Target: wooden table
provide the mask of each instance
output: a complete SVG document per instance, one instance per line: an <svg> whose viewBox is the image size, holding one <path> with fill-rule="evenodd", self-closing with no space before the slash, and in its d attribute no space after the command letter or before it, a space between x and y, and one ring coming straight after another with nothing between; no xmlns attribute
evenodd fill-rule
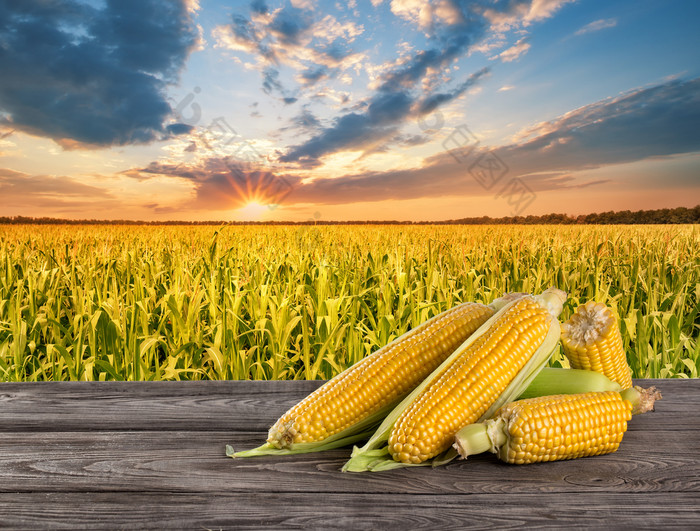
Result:
<svg viewBox="0 0 700 531"><path fill-rule="evenodd" d="M619 452L610 455L572 461L518 467L501 464L489 453L440 468L414 468L374 474L340 473L349 449L281 458L231 459L224 456L226 443L243 450L262 443L269 425L290 406L317 387L321 382L240 382L78 383L0 384L0 528L130 529L159 528L217 529L271 528L364 529L554 527L689 528L700 524L700 380L640 380L643 386L656 385L664 395L655 412L633 418Z"/></svg>

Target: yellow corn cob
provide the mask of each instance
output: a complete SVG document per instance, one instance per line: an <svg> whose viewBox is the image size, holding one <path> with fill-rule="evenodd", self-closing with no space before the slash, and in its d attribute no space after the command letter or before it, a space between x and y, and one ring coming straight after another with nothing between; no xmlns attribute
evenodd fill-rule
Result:
<svg viewBox="0 0 700 531"><path fill-rule="evenodd" d="M255 449L236 453L229 446L226 453L233 457L247 457L270 454L312 452L349 444L371 434L366 432L379 422L395 405L409 393L507 301L498 299L488 306L477 303L464 303L436 316L365 358L323 385L285 413L269 430L267 443Z"/></svg>
<svg viewBox="0 0 700 531"><path fill-rule="evenodd" d="M499 410L494 417L481 424L472 424L457 433L455 446L463 457L488 450L496 454L500 460L513 464L523 464L576 458L611 453L617 450L632 416L633 404L614 391L546 396L522 400L508 404Z"/></svg>
<svg viewBox="0 0 700 531"><path fill-rule="evenodd" d="M560 329L557 319L567 294L555 288L550 288L540 295L510 298L511 302L503 306L408 396L390 412L364 446L354 448L350 459L344 464L343 471L357 472L370 471L376 472L407 466L440 465L448 462L458 455L452 448L430 460L411 459L423 454L422 458L435 452L433 446L444 446L444 435L436 432L454 428L456 418L464 417L463 410L483 411L478 420L490 418L495 411L521 394L550 358L559 341ZM453 393L460 398L453 411L438 407L431 399L441 394L435 383L449 373L452 366L462 369L469 367L468 384ZM427 408L433 408L437 415L445 414L447 420L439 420L433 415L421 415L420 422L411 424L407 410L412 408L420 398ZM513 356L508 351L530 351L528 360ZM398 455L402 452L410 453L409 462L397 461L392 453ZM395 430L400 419L413 432ZM540 326L543 321L549 324L542 331ZM531 351L530 343L540 345ZM515 372L508 366L519 366ZM472 404L469 397L475 398ZM534 337L541 333L543 337ZM527 345L523 350L521 344Z"/></svg>
<svg viewBox="0 0 700 531"><path fill-rule="evenodd" d="M320 441L342 431L401 399L429 374L494 313L492 309L482 304L474 303L465 303L439 315L357 363L322 386L284 414L269 431L268 443L279 448L288 447L293 443L307 443Z"/></svg>
<svg viewBox="0 0 700 531"><path fill-rule="evenodd" d="M620 385L623 389L630 388L632 384L631 374L627 362L617 321L611 309L602 304L591 301L578 307L575 313L562 326L562 332L561 341L564 353L568 359L572 368L590 370L603 374Z"/></svg>
<svg viewBox="0 0 700 531"><path fill-rule="evenodd" d="M404 411L395 424L388 441L389 452L395 461L417 464L436 456L449 448L453 441L455 433L463 426L477 421L497 399L544 341L553 318L540 304L530 297L523 297L518 300L468 349L442 372Z"/></svg>

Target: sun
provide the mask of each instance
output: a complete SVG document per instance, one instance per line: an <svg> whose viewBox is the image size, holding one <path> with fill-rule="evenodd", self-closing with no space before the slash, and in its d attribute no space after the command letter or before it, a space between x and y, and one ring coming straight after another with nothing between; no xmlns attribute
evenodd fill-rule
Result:
<svg viewBox="0 0 700 531"><path fill-rule="evenodd" d="M245 221L252 221L259 220L264 215L267 210L267 206L257 201L252 200L248 202L237 210L238 215Z"/></svg>

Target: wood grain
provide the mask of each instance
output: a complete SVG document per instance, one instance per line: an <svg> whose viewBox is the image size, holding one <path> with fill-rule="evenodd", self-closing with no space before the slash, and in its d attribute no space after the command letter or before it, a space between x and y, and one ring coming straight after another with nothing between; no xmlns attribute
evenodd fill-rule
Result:
<svg viewBox="0 0 700 531"><path fill-rule="evenodd" d="M687 433L651 431L646 434L629 433L617 453L593 458L522 467L503 465L491 455L476 456L438 469L409 469L376 474L341 473L340 469L351 452L347 449L298 456L233 459L224 456L224 444L232 442L242 448L251 446L258 434L239 434L235 437L216 432L166 432L116 432L3 434L0 440L0 492L51 492L57 489L74 492L210 492L213 496L220 492L304 492L481 493L496 492L517 493L578 492L583 487L594 492L700 492L700 449L687 454L687 447L700 448L700 431L692 432L694 438L688 440Z"/></svg>
<svg viewBox="0 0 700 531"><path fill-rule="evenodd" d="M290 407L321 385L322 381L205 381L201 382L73 382L0 384L0 431L87 431L126 430L265 431ZM645 387L656 385L666 397L658 403L657 415L636 417L629 425L629 430L646 429L650 424L677 429L687 429L687 411L700 411L700 380L638 380L639 384Z"/></svg>
<svg viewBox="0 0 700 531"><path fill-rule="evenodd" d="M490 453L439 468L413 468L375 474L343 474L339 470L351 450L340 449L323 453L274 458L230 459L223 454L226 443L243 450L263 443L268 426L288 408L324 382L209 382L0 384L0 528L113 529L214 529L233 528L390 529L464 527L486 529L588 527L657 529L662 527L693 528L700 516L700 380L656 380L638 382L645 387L656 385L664 395L655 412L633 418L618 453L592 458L519 467L500 464Z"/></svg>
<svg viewBox="0 0 700 531"><path fill-rule="evenodd" d="M204 494L134 494L118 495L99 493L88 497L84 494L4 494L2 510L5 514L1 525L9 528L86 529L157 529L172 528L195 529L380 529L384 530L433 529L561 529L565 528L626 529L697 529L697 494L678 494L673 497L673 507L669 507L669 495L649 494L639 497L622 494L575 496L565 493L501 495L497 497L491 494L471 495L451 494L445 495L325 494L321 497L295 493L222 494L214 497Z"/></svg>

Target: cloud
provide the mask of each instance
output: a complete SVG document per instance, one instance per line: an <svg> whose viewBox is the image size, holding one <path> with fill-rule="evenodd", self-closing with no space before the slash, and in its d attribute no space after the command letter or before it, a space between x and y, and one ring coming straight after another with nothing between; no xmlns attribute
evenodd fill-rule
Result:
<svg viewBox="0 0 700 531"><path fill-rule="evenodd" d="M360 64L366 54L353 53L347 44L363 32L362 26L347 22L340 22L331 15L317 16L316 10L286 6L270 11L254 4L250 19L237 14L229 25L217 27L215 33L218 45L255 54L263 77L263 91L269 94L279 93L285 103L297 101L312 87L327 80L343 80L352 82L352 77L342 73L349 68L366 70L371 79L369 95L305 141L288 147L279 157L280 162L307 168L320 166L322 157L345 150L377 150L394 136L405 122L431 112L461 96L488 71L481 70L451 89L444 87L450 81L451 64L480 42L495 23L524 26L552 15L565 0L510 0L505 2L454 0L439 0L432 2L413 0L392 0L390 9L398 17L413 24L426 35L427 43L424 49L405 54L396 60L377 65ZM296 72L297 90L284 90L278 74L281 65L291 66ZM500 55L502 61L513 61L530 47L524 38ZM332 89L324 87L311 96L312 101L333 95ZM379 110L379 105L387 105L385 118ZM342 106L349 100L345 97L338 100Z"/></svg>
<svg viewBox="0 0 700 531"><path fill-rule="evenodd" d="M700 119L700 77L686 81L676 80L646 88L642 88L579 108L551 121L539 124L519 134L517 143L499 149L499 154L505 161L514 158L522 168L535 167L539 169L564 169L593 167L634 161L653 157L666 156L700 150L700 133L696 126Z"/></svg>
<svg viewBox="0 0 700 531"><path fill-rule="evenodd" d="M478 155L493 153L508 166L507 176L500 184L513 177L520 177L535 191L601 186L607 179L580 181L571 172L700 151L700 132L696 126L700 121L700 77L687 81L672 81L656 86L638 89L622 95L590 104L524 131L513 144L495 147L484 147L460 163L447 151L425 159L423 168L358 174L299 183L289 197L290 202L310 202L334 204L373 200L402 199L448 195L481 195L496 192L481 187L469 172ZM667 186L674 186L670 179Z"/></svg>
<svg viewBox="0 0 700 531"><path fill-rule="evenodd" d="M451 92L437 92L421 97L412 94L417 84L423 80L429 71L437 71L464 52L469 45L481 37L486 27L486 21L472 13L469 6L461 6L458 15L439 15L431 8L430 26L434 35L431 47L419 51L403 62L383 73L375 93L366 100L364 113L355 111L336 118L333 124L302 144L292 147L278 159L286 163L302 163L307 167L321 165L319 158L337 151L376 148L379 143L394 136L399 128L407 119L423 115L460 96L482 76L489 71L483 69L472 76ZM419 4L402 3L401 7L406 9L407 17L412 17L413 10L420 9Z"/></svg>
<svg viewBox="0 0 700 531"><path fill-rule="evenodd" d="M233 14L230 24L218 26L212 31L218 47L249 53L257 59L256 68L264 73L272 67L278 69L282 66L290 67L297 72L297 81L304 87L309 87L332 75L345 71L362 61L366 54L353 51L350 45L364 30L363 26L351 21L341 23L329 13L324 16L308 2L298 2L272 10L260 2L252 2L251 7L251 16L247 17L240 13Z"/></svg>
<svg viewBox="0 0 700 531"><path fill-rule="evenodd" d="M318 118L305 106L300 113L292 119L293 125L299 128L306 129L314 129L319 128L321 124Z"/></svg>
<svg viewBox="0 0 700 531"><path fill-rule="evenodd" d="M284 201L293 188L292 182L298 182L297 178L289 178L256 168L230 157L210 157L195 163L188 163L175 164L163 162L153 162L145 167L128 170L122 174L140 180L161 176L182 179L193 183L195 192L195 199L179 206L168 207L168 211L191 210L226 210L240 207L251 201L255 201L266 204L278 204ZM153 208L161 208L154 204Z"/></svg>
<svg viewBox="0 0 700 531"><path fill-rule="evenodd" d="M459 7L459 2L454 2L450 0L435 0L431 2L427 2L423 0L392 0L391 5L392 13L399 17L412 22L425 30L430 30L438 23L456 24L462 17Z"/></svg>
<svg viewBox="0 0 700 531"><path fill-rule="evenodd" d="M145 143L171 135L182 129L166 127L173 111L166 100L165 87L175 81L191 50L198 45L199 35L192 21L191 4L166 0L143 0L127 2L109 2L99 8L73 0L56 0L51 2L14 2L11 8L4 2L0 7L0 109L6 116L2 122L20 131L65 142L77 147L84 145L100 146Z"/></svg>
<svg viewBox="0 0 700 531"><path fill-rule="evenodd" d="M147 179L157 176L185 179L194 185L197 199L186 208L217 209L233 208L255 198L264 203L298 204L303 203L331 204L447 196L475 196L494 195L516 176L535 192L598 187L611 181L605 178L582 179L575 174L579 171L700 151L700 133L695 125L700 122L700 78L687 81L675 80L655 86L637 89L616 97L592 103L526 130L511 144L500 146L482 146L459 163L448 150L425 159L421 167L411 169L367 172L310 180L288 173L262 171L254 165L245 165L231 157L213 157L186 164L156 162L123 173L133 178ZM399 135L392 126L395 113L403 113L410 100L397 93L395 101L376 101L377 106L360 115L346 115L340 120L355 120L357 126L369 135L379 133L380 139L375 138L376 152L384 150L385 137L397 145L421 144L426 137ZM483 156L494 155L507 166L507 173L493 187L485 189L475 177L476 162ZM341 143L361 143L360 137L336 139ZM335 128L337 136L353 128ZM395 134L386 136L386 129L393 129ZM683 184L673 182L669 179L665 185Z"/></svg>
<svg viewBox="0 0 700 531"><path fill-rule="evenodd" d="M615 27L617 24L617 19L613 18L608 19L600 19L592 22L584 26L575 32L577 36L598 31L609 28Z"/></svg>
<svg viewBox="0 0 700 531"><path fill-rule="evenodd" d="M332 126L325 129L305 143L291 149L278 160L282 162L303 162L307 168L320 164L318 160L321 156L338 151L368 148L395 134L397 130L397 124L408 116L413 102L409 95L403 92L378 93L368 104L366 112L362 113L350 113L336 119Z"/></svg>
<svg viewBox="0 0 700 531"><path fill-rule="evenodd" d="M432 112L440 106L453 100L459 97L468 89L473 86L483 77L490 73L490 69L485 67L469 76L468 79L451 92L443 93L434 93L420 102L418 106L417 115L424 115Z"/></svg>
<svg viewBox="0 0 700 531"><path fill-rule="evenodd" d="M256 14L266 14L270 11L264 0L252 0L250 7L252 12Z"/></svg>
<svg viewBox="0 0 700 531"><path fill-rule="evenodd" d="M105 206L112 204L116 201L110 192L105 189L85 184L66 176L40 175L33 175L6 168L0 168L0 193L6 206L19 207L31 207L34 211L45 208L54 211L61 211L78 207L94 208L96 201Z"/></svg>
<svg viewBox="0 0 700 531"><path fill-rule="evenodd" d="M319 158L338 151L347 150L376 148L379 142L389 138L396 133L399 126L409 118L422 116L457 98L489 72L487 68L482 69L475 73L453 90L448 92L435 92L421 99L411 95L411 90L426 74L428 68L436 68L452 59L470 42L470 35L460 23L448 29L444 38L448 45L443 49L429 49L418 52L411 60L386 73L377 91L367 102L367 110L363 113L352 112L336 119L333 125L320 132L303 144L290 148L279 160L283 162L303 162L307 167L321 164Z"/></svg>
<svg viewBox="0 0 700 531"><path fill-rule="evenodd" d="M483 13L491 25L491 29L495 31L503 31L531 26L532 23L549 18L566 4L574 2L576 0L511 0L507 2L491 4L487 3Z"/></svg>
<svg viewBox="0 0 700 531"><path fill-rule="evenodd" d="M295 46L300 44L300 39L313 24L313 16L311 12L305 9L301 9L291 6L287 6L276 11L269 24L265 28L276 37L278 43L284 46Z"/></svg>
<svg viewBox="0 0 700 531"><path fill-rule="evenodd" d="M525 38L521 38L512 46L508 48L496 56L491 59L499 58L503 62L512 62L518 59L522 55L526 53L531 47Z"/></svg>
<svg viewBox="0 0 700 531"><path fill-rule="evenodd" d="M497 2L473 2L464 0L429 2L415 0L393 0L391 6L393 13L399 17L413 23L426 32L429 46L399 60L389 67L379 67L379 77L373 85L377 90L364 101L366 111L356 109L335 119L331 125L300 144L292 146L278 160L284 163L298 163L307 168L322 165L321 157L345 150L376 150L382 141L390 139L407 120L422 116L459 97L487 73L487 68L477 72L450 92L439 87L443 80L436 75L482 40L494 23L523 26L552 15L565 1L544 0ZM385 95L401 97L404 103L400 109L389 108L392 118L377 120L369 111L385 101L399 101ZM512 61L527 51L530 46L524 38L498 56L505 62ZM420 87L422 94L417 94Z"/></svg>
<svg viewBox="0 0 700 531"><path fill-rule="evenodd" d="M307 85L312 85L325 78L328 77L329 71L328 67L324 65L320 65L313 68L309 68L299 74L298 79L302 84Z"/></svg>

